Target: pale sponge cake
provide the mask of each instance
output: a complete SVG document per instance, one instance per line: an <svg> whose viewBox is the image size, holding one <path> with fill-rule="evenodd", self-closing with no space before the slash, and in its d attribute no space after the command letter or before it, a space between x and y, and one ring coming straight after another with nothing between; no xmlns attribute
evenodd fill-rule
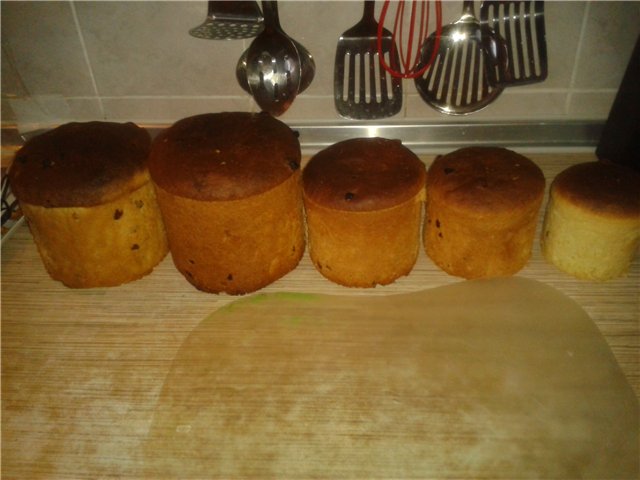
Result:
<svg viewBox="0 0 640 480"><path fill-rule="evenodd" d="M173 263L186 279L198 289L213 293L243 294L255 291L271 283L295 268L303 254L305 245L300 170L301 153L297 135L284 123L264 113L223 112L192 116L181 120L159 134L153 142L150 158L150 169L167 231Z"/></svg>
<svg viewBox="0 0 640 480"><path fill-rule="evenodd" d="M350 287L371 287L388 284L409 273L415 264L420 246L420 224L424 199L426 168L417 156L398 141L380 138L356 138L337 143L317 153L306 166L303 173L303 186L310 257L319 272L333 282Z"/></svg>
<svg viewBox="0 0 640 480"><path fill-rule="evenodd" d="M147 131L131 123L88 122L66 124L31 139L17 152L9 174L12 189L27 220L44 265L51 277L72 288L83 288L115 286L135 280L149 273L166 256L168 249L165 232L146 164L150 146L150 137Z"/></svg>
<svg viewBox="0 0 640 480"><path fill-rule="evenodd" d="M572 166L560 173L552 182L541 238L542 251L545 258L561 270L580 279L605 281L625 274L638 250L640 239L640 175L631 169L619 165L601 162L589 162Z"/></svg>
<svg viewBox="0 0 640 480"><path fill-rule="evenodd" d="M543 200L545 180L541 169L529 159L508 149L495 147L467 147L436 158L428 170L426 209L423 240L426 252L433 262L449 274L467 279L496 277L513 275L525 266L531 255L539 211Z"/></svg>

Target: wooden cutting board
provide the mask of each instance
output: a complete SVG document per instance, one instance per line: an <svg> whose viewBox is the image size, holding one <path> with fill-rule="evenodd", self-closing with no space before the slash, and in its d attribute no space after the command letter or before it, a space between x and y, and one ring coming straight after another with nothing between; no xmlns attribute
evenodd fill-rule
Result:
<svg viewBox="0 0 640 480"><path fill-rule="evenodd" d="M553 288L532 280L512 278L459 283L420 292L377 297L288 294L281 293L257 295L229 304L201 322L184 341L174 359L155 404L151 426L140 447L140 470L151 477L208 478L212 477L325 478L638 478L639 403L595 324L577 304Z"/></svg>

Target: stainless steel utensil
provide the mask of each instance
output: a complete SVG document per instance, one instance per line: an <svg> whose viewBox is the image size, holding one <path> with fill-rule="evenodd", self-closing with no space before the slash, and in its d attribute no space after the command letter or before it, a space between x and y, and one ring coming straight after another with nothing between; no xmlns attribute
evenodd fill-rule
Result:
<svg viewBox="0 0 640 480"><path fill-rule="evenodd" d="M297 50L299 55L301 66L301 76L299 89L297 93L299 95L307 89L311 83L315 75L316 66L314 58L311 54L305 47L295 40L291 39ZM248 82L247 75L247 62L248 48L241 56L238 61L236 68L236 78L242 89L249 93L251 93Z"/></svg>
<svg viewBox="0 0 640 480"><path fill-rule="evenodd" d="M502 71L494 71L498 75L489 79L493 85L519 85L540 82L546 79L548 71L546 39L544 15L544 2L539 0L529 1L483 0L480 9L480 22L491 28L505 39L508 55L507 68Z"/></svg>
<svg viewBox="0 0 640 480"><path fill-rule="evenodd" d="M416 88L424 101L441 112L456 115L468 114L480 110L496 99L503 89L501 86L493 86L489 81L489 73L491 69L503 69L505 60L504 42L496 33L487 26L481 26L474 13L473 0L464 0L463 5L463 15L457 22L443 27L435 60L424 76L415 79ZM431 58L437 42L436 34L432 34L423 45L421 58L424 63Z"/></svg>
<svg viewBox="0 0 640 480"><path fill-rule="evenodd" d="M401 79L392 76L381 65L378 46L378 24L374 16L375 1L365 0L363 17L358 23L341 35L336 49L334 77L334 97L336 109L341 116L354 119L374 119L392 116L400 111L402 104L402 88ZM384 28L381 36L380 51L385 57L388 65L395 70L399 70L398 52L390 31Z"/></svg>
<svg viewBox="0 0 640 480"><path fill-rule="evenodd" d="M256 1L218 1L210 0L208 3L208 10L206 19L202 24L190 30L189 33L196 38L217 40L228 39L239 39L255 37L263 28L263 18L262 13Z"/></svg>
<svg viewBox="0 0 640 480"><path fill-rule="evenodd" d="M301 64L299 54L293 42L281 28L278 14L277 1L262 1L264 17L264 29L252 42L247 53L247 81L252 95L261 109L275 116L279 116L291 106L299 90L301 78Z"/></svg>

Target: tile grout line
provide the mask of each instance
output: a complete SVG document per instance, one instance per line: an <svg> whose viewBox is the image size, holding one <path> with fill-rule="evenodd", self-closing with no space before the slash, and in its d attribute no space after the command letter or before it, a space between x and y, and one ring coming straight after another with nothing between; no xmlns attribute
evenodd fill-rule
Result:
<svg viewBox="0 0 640 480"><path fill-rule="evenodd" d="M252 98L248 95L141 95L138 94L134 95L112 95L100 96L101 100L155 100L159 99L168 100L245 100L252 103ZM609 94L618 92L613 88L539 88L534 90L519 90L511 89L503 94L514 95L519 95L562 94L576 93L591 94L605 93ZM322 100L333 99L333 96L329 94L305 94L303 99ZM94 96L80 95L66 96L67 99L84 100L94 99ZM414 97L418 97L419 93L408 93L406 97L403 93L403 100L408 100Z"/></svg>
<svg viewBox="0 0 640 480"><path fill-rule="evenodd" d="M585 39L585 34L589 16L590 14L590 3L586 2L579 35L579 39L569 84L569 89L565 103L565 115L569 115L569 110L573 96L573 90L577 77L577 72L583 46Z"/></svg>
<svg viewBox="0 0 640 480"><path fill-rule="evenodd" d="M75 26L77 31L83 54L88 70L94 92L98 103L100 118L105 118L105 112L102 100L99 94L97 84L88 53L75 7L75 0L69 0L69 2Z"/></svg>

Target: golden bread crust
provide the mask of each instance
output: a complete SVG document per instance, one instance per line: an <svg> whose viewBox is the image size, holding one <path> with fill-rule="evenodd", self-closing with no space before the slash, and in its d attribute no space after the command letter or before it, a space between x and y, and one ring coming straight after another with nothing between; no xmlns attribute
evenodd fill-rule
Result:
<svg viewBox="0 0 640 480"><path fill-rule="evenodd" d="M368 288L392 283L397 279L410 273L416 261L419 252L420 224L424 194L421 190L413 198L392 207L375 211L352 211L328 209L305 196L305 208L307 216L308 240L311 260L318 271L328 279L342 286Z"/></svg>
<svg viewBox="0 0 640 480"><path fill-rule="evenodd" d="M165 221L172 257L176 267L190 283L200 290L213 293L223 292L235 295L253 292L271 283L295 268L303 254L305 246L303 213L300 192L300 171L267 192L238 200L216 201L205 201L177 196L156 185L158 199Z"/></svg>
<svg viewBox="0 0 640 480"><path fill-rule="evenodd" d="M598 281L606 281L626 274L640 246L640 181L637 173L622 166L597 162L590 162L572 166L560 173L552 183L541 235L541 246L544 257L559 269L577 278Z"/></svg>
<svg viewBox="0 0 640 480"><path fill-rule="evenodd" d="M310 256L317 270L331 281L348 287L372 287L389 284L411 271L416 261L420 246L420 224L425 193L426 169L423 163L398 141L378 138L349 140L333 145L315 155L303 170L303 193L307 222L307 231Z"/></svg>
<svg viewBox="0 0 640 480"><path fill-rule="evenodd" d="M10 169L9 175L12 191L21 202L47 207L87 207L110 202L141 187L149 179L146 175L146 165L150 144L149 132L132 123L93 122L79 123L75 122L66 124L30 139L17 153Z"/></svg>
<svg viewBox="0 0 640 480"><path fill-rule="evenodd" d="M541 170L530 160L523 156L505 149L489 147L473 147L459 150L436 159L429 169L427 181L427 196L423 238L426 253L437 265L449 274L469 279L484 278L513 275L523 267L530 258L540 208L543 198L545 181Z"/></svg>
<svg viewBox="0 0 640 480"><path fill-rule="evenodd" d="M428 170L427 187L432 199L436 197L452 209L474 215L485 214L492 216L499 214L511 215L535 201L544 192L545 180L541 169L529 159L508 149L496 147L467 147L436 158Z"/></svg>
<svg viewBox="0 0 640 480"><path fill-rule="evenodd" d="M21 206L26 217L44 265L51 277L71 288L90 288L115 286L138 279L149 273L168 254L168 246L153 187L147 176L147 182L136 190L109 202L90 207L45 207L22 202Z"/></svg>
<svg viewBox="0 0 640 480"><path fill-rule="evenodd" d="M339 142L317 153L304 168L303 179L305 195L317 204L337 210L354 211L372 211L391 207L404 202L413 197L424 188L426 176L425 166L414 153L402 145L400 141L380 138L357 138Z"/></svg>
<svg viewBox="0 0 640 480"><path fill-rule="evenodd" d="M589 162L572 166L566 169L555 178L551 187L552 194L578 207L599 215L612 217L631 218L640 216L640 174L624 166L605 162Z"/></svg>
<svg viewBox="0 0 640 480"><path fill-rule="evenodd" d="M265 113L222 112L198 115L182 119L158 135L153 141L149 162L149 169L154 182L167 192L186 198L205 201L223 201L240 199L266 192L288 179L299 169L301 157L299 142L295 133L287 125Z"/></svg>

